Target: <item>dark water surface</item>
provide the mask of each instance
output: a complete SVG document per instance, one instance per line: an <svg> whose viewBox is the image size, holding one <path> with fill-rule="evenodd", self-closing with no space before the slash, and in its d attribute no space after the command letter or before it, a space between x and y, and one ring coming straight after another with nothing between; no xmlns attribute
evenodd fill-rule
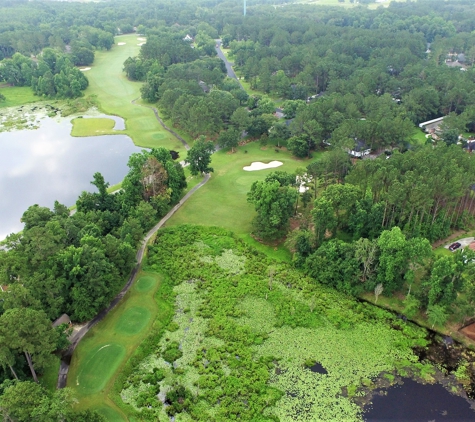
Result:
<svg viewBox="0 0 475 422"><path fill-rule="evenodd" d="M407 421L416 422L437 422L441 421L454 422L475 421L475 412L464 398L450 394L441 384L427 385L420 384L410 379L404 379L404 384L390 387L387 391L387 395L377 395L373 397L372 404L365 408L364 420L370 422L382 421L401 422Z"/></svg>
<svg viewBox="0 0 475 422"><path fill-rule="evenodd" d="M312 366L308 368L315 373L324 374L328 374L328 371L323 367L321 363L317 362Z"/></svg>
<svg viewBox="0 0 475 422"><path fill-rule="evenodd" d="M95 172L101 172L107 181L112 185L121 181L128 171L127 162L130 155L141 150L133 144L132 140L127 135L110 135L82 138L70 137L71 123L65 119L44 118L41 122L40 128L35 130L24 130L0 133L0 239L4 239L8 234L22 230L23 224L19 221L23 213L30 205L36 204L52 208L56 200L68 206L73 205L80 193L84 190L92 191L96 189L90 183Z"/></svg>

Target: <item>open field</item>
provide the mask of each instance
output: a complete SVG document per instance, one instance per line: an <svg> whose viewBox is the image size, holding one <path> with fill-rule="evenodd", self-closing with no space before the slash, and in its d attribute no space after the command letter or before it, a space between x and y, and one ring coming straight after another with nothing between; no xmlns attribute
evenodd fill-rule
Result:
<svg viewBox="0 0 475 422"><path fill-rule="evenodd" d="M169 133L162 128L156 119L152 110L142 106L133 104L130 102L140 97L140 89L142 82L129 81L122 71L124 61L129 57L136 56L141 48L137 45L137 34L116 37L116 43L110 51L97 51L94 64L88 72L89 85L84 95L96 95L102 111L107 114L123 117L126 121L126 131L120 132L130 136L136 145L149 148L162 146L170 149L184 151L182 144ZM85 132L89 135L94 135L95 128L91 128L91 132ZM125 43L119 47L118 42Z"/></svg>
<svg viewBox="0 0 475 422"><path fill-rule="evenodd" d="M219 151L213 155L211 165L214 169L210 181L205 185L183 205L179 211L167 222L167 226L187 223L193 224L224 227L240 235L248 234L251 230L251 221L255 215L254 207L246 201L246 196L253 182L259 180L264 180L267 175L275 170L293 172L298 168L307 166L312 160L297 160L285 151L276 152L273 146L269 144L264 151L257 141L237 148L237 152L231 154L226 151ZM269 162L275 160L282 161L284 164L276 169L270 169L250 172L244 171L243 167L249 165L255 161Z"/></svg>
<svg viewBox="0 0 475 422"><path fill-rule="evenodd" d="M27 104L43 100L39 97L34 95L32 89L29 87L13 87L1 84L0 89L0 93L4 95L7 100L0 102L0 108L16 106Z"/></svg>
<svg viewBox="0 0 475 422"><path fill-rule="evenodd" d="M124 365L147 334L157 314L157 304L154 297L156 292L160 285L160 277L154 274L146 274L142 273L119 305L109 313L107 317L90 331L79 344L74 353L68 378L68 387L72 388L79 401L78 407L82 409L91 408L98 410L111 421L127 420L120 409L118 409L109 397L109 393L120 370Z"/></svg>

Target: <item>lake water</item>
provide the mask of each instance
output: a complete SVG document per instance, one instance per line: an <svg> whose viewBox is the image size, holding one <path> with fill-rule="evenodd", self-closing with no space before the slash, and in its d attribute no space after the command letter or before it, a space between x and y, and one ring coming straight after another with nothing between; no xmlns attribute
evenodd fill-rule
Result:
<svg viewBox="0 0 475 422"><path fill-rule="evenodd" d="M95 172L101 172L107 182L112 185L121 181L128 172L127 161L132 153L141 151L128 136L119 134L82 138L70 137L71 127L70 119L46 118L41 120L39 130L23 130L0 133L0 239L4 239L8 234L22 230L23 224L19 221L23 213L30 205L36 204L52 208L55 200L68 206L73 205L80 193L84 190L92 191L96 188L90 184ZM113 118L116 122L116 129L120 129L120 118Z"/></svg>
<svg viewBox="0 0 475 422"><path fill-rule="evenodd" d="M425 385L416 382L410 379L404 379L404 384L393 386L386 390L385 395L377 395L373 397L372 404L365 409L364 420L368 422L378 422L382 421L401 422L411 421L412 422L446 421L451 422L462 422L475 421L475 412L470 406L469 402L463 398L449 393L441 384Z"/></svg>

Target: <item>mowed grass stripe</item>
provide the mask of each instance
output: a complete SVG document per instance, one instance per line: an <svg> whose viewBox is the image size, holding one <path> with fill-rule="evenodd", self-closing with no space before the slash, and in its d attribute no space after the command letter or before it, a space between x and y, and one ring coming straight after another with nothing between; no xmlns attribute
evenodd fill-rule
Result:
<svg viewBox="0 0 475 422"><path fill-rule="evenodd" d="M133 307L128 309L122 314L117 322L115 331L120 334L130 335L134 335L140 333L148 323L150 319L151 315L149 310L143 307Z"/></svg>
<svg viewBox="0 0 475 422"><path fill-rule="evenodd" d="M162 128L151 109L130 102L140 97L140 88L144 83L129 81L122 70L124 61L129 57L133 57L139 54L140 48L137 39L137 35L126 35L115 38L115 44L110 51L100 51L96 52L94 63L86 74L90 84L84 95L96 95L101 109L104 113L123 117L126 121L126 130L122 132L130 136L136 145L149 148L162 146L167 148L184 152L182 144L173 136ZM125 45L118 45L119 42L125 42Z"/></svg>
<svg viewBox="0 0 475 422"><path fill-rule="evenodd" d="M78 408L82 409L91 408L99 410L109 420L113 421L128 420L120 409L110 400L109 394L116 378L125 364L148 333L159 311L155 296L160 285L161 279L159 275L150 273L140 273L136 281L124 298L114 309L83 338L74 352L69 373L67 386L73 389L75 395L79 400ZM116 415L112 420L109 415Z"/></svg>
<svg viewBox="0 0 475 422"><path fill-rule="evenodd" d="M103 389L108 381L119 365L125 354L125 347L117 343L103 344L99 344L96 348L89 351L84 359L85 361L78 373L76 379L77 390L88 394L95 393Z"/></svg>

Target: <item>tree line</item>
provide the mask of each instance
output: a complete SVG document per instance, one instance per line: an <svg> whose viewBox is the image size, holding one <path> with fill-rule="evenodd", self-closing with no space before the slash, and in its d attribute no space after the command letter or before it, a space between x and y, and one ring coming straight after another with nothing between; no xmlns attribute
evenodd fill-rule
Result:
<svg viewBox="0 0 475 422"><path fill-rule="evenodd" d="M73 65L69 55L62 53L50 48L45 48L36 61L19 53L15 53L12 58L3 59L0 63L0 79L14 86L30 86L36 95L48 97L75 98L82 95L82 91L86 89L88 85L88 80L80 70Z"/></svg>
<svg viewBox="0 0 475 422"><path fill-rule="evenodd" d="M475 254L469 250L463 250L449 256L433 254L430 242L447 237L454 229L470 229L475 223L475 165L471 156L458 146L441 144L436 147L424 146L402 153L396 152L387 159L384 155L374 160L361 160L352 166L345 151L335 149L293 174L277 171L268 175L264 181L254 182L248 195L248 201L254 205L257 213L253 226L254 235L265 240L279 239L287 235L287 244L294 254L294 264L302 268L317 281L349 294L359 295L376 289L388 295L399 292L404 295L404 314L412 318L423 308L431 324L443 324L449 317L462 322L474 312L473 283L475 271ZM300 228L288 233L290 218L296 218Z"/></svg>
<svg viewBox="0 0 475 422"><path fill-rule="evenodd" d="M28 372L37 381L37 372L41 373L51 362L52 352L67 345L64 328L53 329L51 322L64 313L69 314L72 320L79 322L89 320L107 305L122 287L135 263L136 249L143 236L168 210L170 206L178 201L186 184L183 169L179 163L174 162L169 151L163 148L132 154L128 164L130 169L119 192L111 193L107 191L108 185L100 173L95 173L92 183L98 192L82 192L76 203L76 212L72 214L68 208L57 202L52 210L34 204L22 216L24 232L9 235L2 245L0 252L0 283L8 288L1 294L0 309L0 376L2 381L9 378L28 379ZM20 387L16 384L4 384L5 391L0 400L0 409L8 409L9 387L14 395L23 388L35 390L35 395L46 394L35 387ZM15 416L6 412L14 420L33 420ZM45 396L45 406L56 398Z"/></svg>

